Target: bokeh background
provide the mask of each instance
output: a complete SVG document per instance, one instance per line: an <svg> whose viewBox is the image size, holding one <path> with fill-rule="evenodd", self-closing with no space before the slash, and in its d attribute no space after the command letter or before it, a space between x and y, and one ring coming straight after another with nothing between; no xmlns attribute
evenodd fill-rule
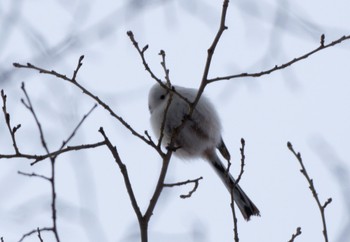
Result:
<svg viewBox="0 0 350 242"><path fill-rule="evenodd" d="M30 63L71 76L81 54L86 56L78 76L79 82L106 102L139 132L150 129L147 101L148 89L155 83L145 71L138 55L126 34L131 29L141 46L148 44L147 58L151 68L160 78L164 77L158 52L165 49L171 79L174 84L190 87L199 87L208 49L218 28L222 4L222 0L101 0L31 0L0 0L0 89L4 89L7 95L12 124L23 124L17 135L21 151L34 154L44 154L33 118L19 100L24 97L19 85L24 82L43 127L51 151L59 147L94 102L70 84L59 79L32 71L15 69L12 62ZM322 225L318 209L296 159L287 148L287 141L291 141L297 151L301 152L304 162L322 201L332 196L333 200L326 210L330 242L350 241L350 182L349 178L350 90L350 41L327 49L284 70L258 78L244 78L214 83L208 86L205 93L215 104L222 120L224 131L223 136L233 158L232 174L238 175L240 138L246 139L246 168L240 184L259 208L262 216L247 223L238 215L240 241L288 241L299 225L303 234L296 241L323 241ZM319 46L321 33L326 35L326 43L350 33L349 1L303 0L237 0L230 3L226 23L229 28L224 34L216 50L209 76L213 77L244 72L258 72L288 61ZM81 152L73 152L60 156L57 161L58 230L62 241L139 241L138 226L119 169L105 147ZM200 242L233 241L232 220L229 194L209 165L201 161L183 161L173 158L166 181L175 182L204 176L197 191L190 199L180 200L179 196L193 187L165 188L149 226L150 241L159 242L187 241ZM17 175L17 171L49 175L50 167L48 160L31 167L28 160L0 160L0 234L6 242L19 240L23 234L38 227L51 226L50 199L50 187L44 180ZM103 139L97 130L102 126L118 149L128 169L141 210L146 208L155 186L162 161L151 148L133 136L104 110L99 107L86 121L70 144L94 143ZM12 144L2 113L0 123L0 154L13 154ZM42 233L44 241L55 241L51 233ZM39 241L35 235L24 241Z"/></svg>

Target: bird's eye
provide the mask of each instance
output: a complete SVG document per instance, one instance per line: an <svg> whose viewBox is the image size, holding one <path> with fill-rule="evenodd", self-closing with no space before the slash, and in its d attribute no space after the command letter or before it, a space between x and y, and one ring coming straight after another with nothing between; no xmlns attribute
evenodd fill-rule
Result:
<svg viewBox="0 0 350 242"><path fill-rule="evenodd" d="M165 98L165 95L161 95L160 98L162 100L166 99Z"/></svg>

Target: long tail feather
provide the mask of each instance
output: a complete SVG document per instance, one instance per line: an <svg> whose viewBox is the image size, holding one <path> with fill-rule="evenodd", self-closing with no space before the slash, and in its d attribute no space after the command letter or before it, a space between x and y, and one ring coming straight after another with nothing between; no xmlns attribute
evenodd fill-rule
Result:
<svg viewBox="0 0 350 242"><path fill-rule="evenodd" d="M234 201L235 201L243 216L247 221L249 220L251 216L260 216L260 212L259 210L255 205L249 198L238 184L235 184L235 180L232 176L231 174L227 174L225 166L223 164L219 158L216 154L215 151L206 154L208 160L216 172L224 183L227 189L228 189L230 193L232 188L233 188Z"/></svg>

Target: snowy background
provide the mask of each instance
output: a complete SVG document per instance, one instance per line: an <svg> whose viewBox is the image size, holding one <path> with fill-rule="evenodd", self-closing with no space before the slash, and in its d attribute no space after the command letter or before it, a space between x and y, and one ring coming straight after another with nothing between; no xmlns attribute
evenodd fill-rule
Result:
<svg viewBox="0 0 350 242"><path fill-rule="evenodd" d="M32 71L15 69L12 62L30 63L71 76L81 54L86 55L78 76L79 82L106 102L133 127L140 132L150 129L147 101L148 91L154 82L145 71L138 55L125 32L132 29L140 46L150 44L146 56L153 71L160 77L164 77L158 52L165 49L171 79L174 84L190 87L199 87L208 49L218 29L222 0L119 0L72 0L0 0L0 88L6 92L13 125L21 123L22 127L17 133L19 147L24 153L43 154L37 129L32 116L20 102L23 95L19 86L24 82L43 127L51 150L57 149L88 110L93 106L94 102L70 84L59 79ZM302 227L302 234L296 241L323 241L322 225L318 209L296 159L287 148L287 141L291 141L296 151L300 151L307 169L314 182L322 202L332 196L333 202L325 209L330 241L345 242L350 241L350 167L349 163L350 107L350 40L337 46L327 49L284 70L259 78L244 78L210 84L204 92L215 104L222 120L224 129L223 137L233 157L233 174L238 175L241 137L246 140L246 168L240 184L259 208L262 216L246 223L239 213L239 236L241 241L288 241L298 226ZM228 26L215 52L209 77L261 71L291 60L319 46L321 33L326 35L326 43L350 33L350 1L300 0L230 1L226 25ZM106 147L87 151L71 153L60 156L57 161L58 230L62 241L139 241L137 220L131 205L119 170ZM204 176L197 191L190 199L180 199L179 195L187 192L192 186L165 189L151 219L149 230L150 242L176 241L201 242L233 241L232 220L229 203L229 194L209 165L201 161L184 162L175 158L171 162L166 182L176 182ZM6 242L17 241L30 230L51 225L50 201L51 197L49 184L40 179L17 175L17 170L49 175L50 167L48 160L31 167L28 160L0 160L0 234ZM162 161L151 148L133 136L104 110L99 107L86 121L71 144L93 143L103 139L97 130L102 126L117 147L124 162L127 166L140 207L144 211L153 192ZM0 120L0 154L13 154L11 138L1 113ZM42 233L44 241L55 241L51 233ZM39 241L35 235L24 241Z"/></svg>

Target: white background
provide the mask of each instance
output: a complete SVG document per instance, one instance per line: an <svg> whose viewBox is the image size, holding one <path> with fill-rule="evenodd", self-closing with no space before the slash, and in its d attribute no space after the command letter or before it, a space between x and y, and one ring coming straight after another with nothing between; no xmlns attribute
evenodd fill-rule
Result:
<svg viewBox="0 0 350 242"><path fill-rule="evenodd" d="M20 102L23 95L19 86L24 82L45 132L51 152L57 149L94 102L69 83L31 71L12 68L12 62L33 64L71 76L80 55L85 54L84 64L78 75L79 82L106 102L133 127L140 132L150 129L147 102L148 89L155 83L146 72L137 53L125 32L132 29L140 46L150 44L146 55L152 70L161 78L165 77L160 64L159 50L164 49L173 84L191 87L199 87L208 49L218 29L222 2L213 0L131 1L2 0L0 6L0 89L4 89L8 96L8 107L13 125L21 123L22 127L17 133L18 142L23 153L43 154L37 129L32 117ZM261 211L261 217L255 217L248 223L238 214L240 241L288 241L299 225L303 233L295 241L323 241L322 224L318 209L296 159L287 148L286 141L291 141L297 151L301 152L305 165L316 186L321 202L332 196L333 202L325 209L330 241L350 241L349 123L350 87L349 73L350 41L337 46L322 51L284 70L258 78L244 78L214 83L208 86L205 93L214 103L222 120L224 131L223 136L233 158L232 174L238 175L240 157L239 150L241 136L246 140L246 165L241 185ZM226 24L228 28L221 39L214 56L209 77L214 77L245 72L258 72L288 61L318 47L321 34L326 34L326 43L350 32L349 1L296 1L247 1L230 1ZM132 209L119 169L106 147L87 151L71 153L60 156L57 161L58 230L62 241L139 241L137 219ZM165 189L151 219L149 230L150 241L191 241L202 242L233 241L232 221L227 190L209 166L202 161L184 162L175 158L171 162L166 182L175 182L204 176L197 191L190 199L180 200L179 195L188 192L192 186ZM50 168L48 160L31 167L27 160L0 160L0 234L6 242L19 240L23 234L38 227L49 227L51 223L49 185L41 179L17 175L17 170L49 175ZM127 166L140 207L144 212L153 192L162 161L151 148L133 136L100 106L87 120L70 145L92 143L103 140L97 129L102 125ZM2 115L0 121L0 154L13 154L12 143ZM55 241L50 233L42 233L44 241ZM39 241L35 235L25 241Z"/></svg>

